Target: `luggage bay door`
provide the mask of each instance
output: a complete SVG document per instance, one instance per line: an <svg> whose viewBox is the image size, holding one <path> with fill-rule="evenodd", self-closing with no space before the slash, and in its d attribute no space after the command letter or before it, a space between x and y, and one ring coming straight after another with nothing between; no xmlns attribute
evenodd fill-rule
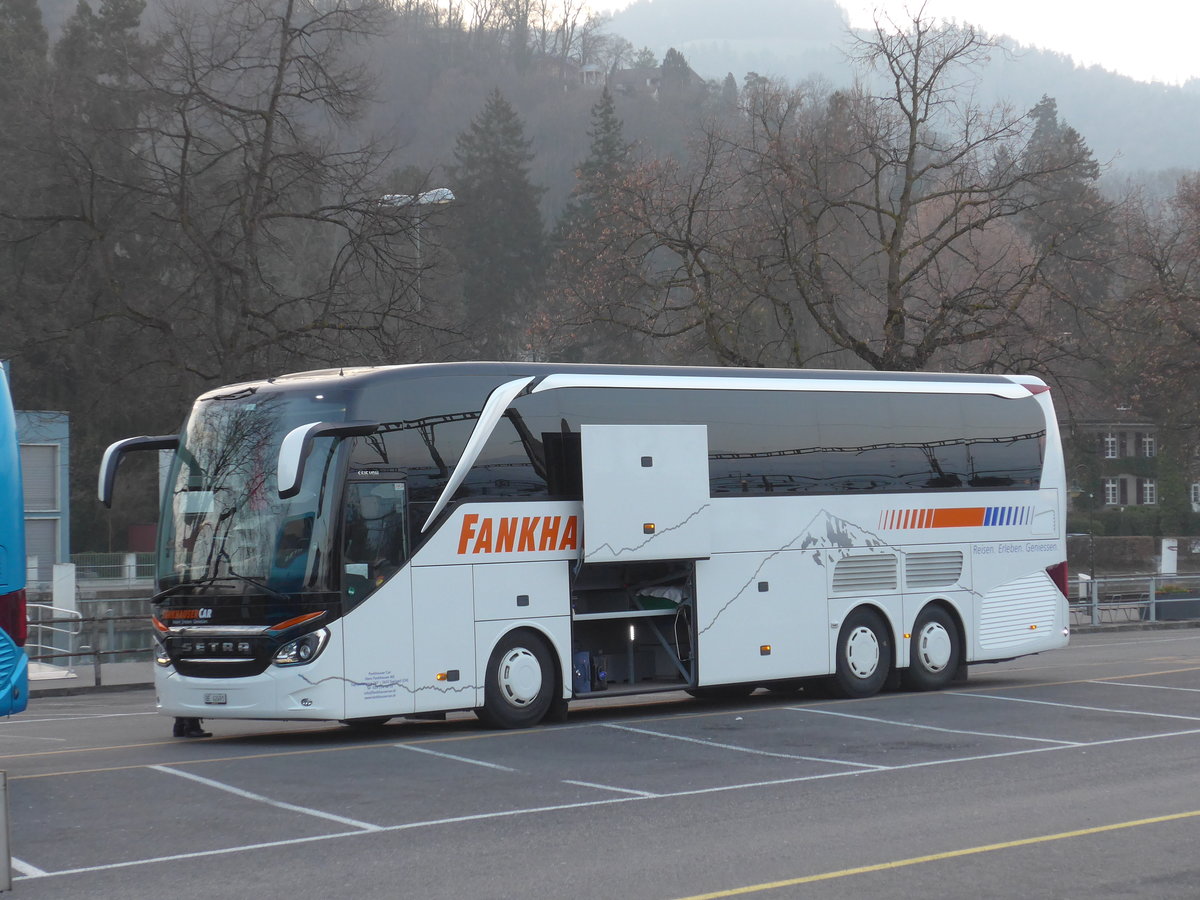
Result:
<svg viewBox="0 0 1200 900"><path fill-rule="evenodd" d="M707 558L710 554L711 538L708 517L710 507L707 426L703 425L581 425L584 513L584 562L593 563Z"/></svg>

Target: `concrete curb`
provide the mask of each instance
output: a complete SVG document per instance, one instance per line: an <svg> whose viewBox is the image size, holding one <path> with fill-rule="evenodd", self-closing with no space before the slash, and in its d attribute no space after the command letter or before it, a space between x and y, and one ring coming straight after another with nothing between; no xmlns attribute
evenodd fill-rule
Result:
<svg viewBox="0 0 1200 900"><path fill-rule="evenodd" d="M1109 632L1158 631L1193 629L1200 628L1200 620L1184 620L1186 621L1144 622L1111 623L1096 625L1086 625L1074 626L1070 629L1072 634L1091 634Z"/></svg>
<svg viewBox="0 0 1200 900"><path fill-rule="evenodd" d="M96 693L105 693L147 689L153 689L153 682L104 684L99 685L83 684L73 684L43 688L35 686L34 682L30 682L30 698L72 696Z"/></svg>

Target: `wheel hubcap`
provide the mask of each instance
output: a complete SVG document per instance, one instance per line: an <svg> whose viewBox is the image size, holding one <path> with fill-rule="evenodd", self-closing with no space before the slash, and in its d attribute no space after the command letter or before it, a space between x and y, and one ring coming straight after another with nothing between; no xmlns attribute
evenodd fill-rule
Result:
<svg viewBox="0 0 1200 900"><path fill-rule="evenodd" d="M952 655L952 643L949 633L941 624L934 622L926 624L918 634L918 657L922 666L932 672L940 672L948 666Z"/></svg>
<svg viewBox="0 0 1200 900"><path fill-rule="evenodd" d="M846 648L846 659L849 670L856 678L868 678L877 670L880 660L880 647L877 637L871 629L864 626L859 626L852 631L848 637Z"/></svg>
<svg viewBox="0 0 1200 900"><path fill-rule="evenodd" d="M541 689L542 681L541 667L535 655L526 648L514 648L503 657L500 663L498 675L498 683L501 694L507 702L516 707L525 707L536 699Z"/></svg>

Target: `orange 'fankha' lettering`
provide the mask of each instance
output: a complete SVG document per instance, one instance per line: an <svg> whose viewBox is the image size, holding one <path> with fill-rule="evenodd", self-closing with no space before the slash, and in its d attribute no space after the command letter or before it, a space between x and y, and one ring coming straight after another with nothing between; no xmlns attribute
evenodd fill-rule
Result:
<svg viewBox="0 0 1200 900"><path fill-rule="evenodd" d="M471 538L475 536L475 524L480 517L476 514L465 514L463 519L458 547L458 554L465 554L467 551L467 545Z"/></svg>
<svg viewBox="0 0 1200 900"><path fill-rule="evenodd" d="M534 532L541 517L524 517L521 521L519 541L517 548L518 552L523 551L533 551L537 549L534 542Z"/></svg>
<svg viewBox="0 0 1200 900"><path fill-rule="evenodd" d="M488 552L492 552L492 542L493 520L489 518L485 518L480 525L478 536L472 551L473 553Z"/></svg>
<svg viewBox="0 0 1200 900"><path fill-rule="evenodd" d="M558 537L558 532L561 521L561 517L545 517L543 521L540 544L538 549L542 551L556 549Z"/></svg>
<svg viewBox="0 0 1200 900"><path fill-rule="evenodd" d="M518 519L514 517L508 517L500 520L497 530L495 546L495 552L499 553L506 552L510 552L514 549Z"/></svg>
<svg viewBox="0 0 1200 900"><path fill-rule="evenodd" d="M569 549L573 550L577 549L577 519L574 515L566 518L566 523L560 544L558 549L562 550Z"/></svg>
<svg viewBox="0 0 1200 900"><path fill-rule="evenodd" d="M576 516L482 518L476 514L464 514L457 547L459 554L471 554L572 550L578 549L578 520Z"/></svg>

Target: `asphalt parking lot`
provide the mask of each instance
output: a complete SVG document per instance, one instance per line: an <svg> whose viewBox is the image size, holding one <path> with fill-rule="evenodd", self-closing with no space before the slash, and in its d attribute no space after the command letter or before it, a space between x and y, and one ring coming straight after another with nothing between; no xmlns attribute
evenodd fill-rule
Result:
<svg viewBox="0 0 1200 900"><path fill-rule="evenodd" d="M1200 775L1200 629L1079 635L1067 650L972 670L970 681L940 694L888 693L859 702L761 692L742 702L699 702L679 693L573 705L567 724L516 732L486 732L467 714L442 722L395 722L366 733L331 724L213 722L208 740L171 739L170 720L154 715L151 691L37 698L25 714L0 723L0 767L8 771L15 894L31 898L354 896L358 898L482 898L915 897L1195 897L1200 895Z"/></svg>

